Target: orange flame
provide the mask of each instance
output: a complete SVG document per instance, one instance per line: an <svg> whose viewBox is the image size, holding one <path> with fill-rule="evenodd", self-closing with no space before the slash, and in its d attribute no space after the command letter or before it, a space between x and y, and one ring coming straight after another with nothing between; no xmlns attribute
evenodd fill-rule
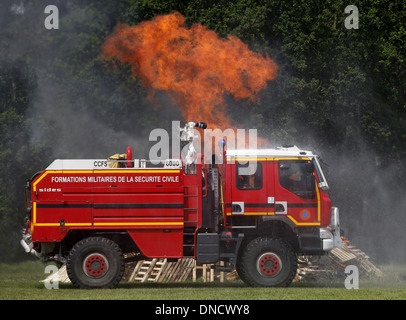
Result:
<svg viewBox="0 0 406 320"><path fill-rule="evenodd" d="M107 38L103 46L103 54L106 59L115 58L124 63L130 63L134 77L140 77L144 85L151 88L151 97L158 90L165 90L176 104L180 106L184 120L199 121L206 121L210 127L224 129L233 127L226 114L225 95L232 95L236 100L245 99L255 100L260 90L266 87L267 81L275 79L277 71L277 65L268 55L264 56L249 50L248 46L235 36L228 36L227 39L221 38L214 32L199 24L195 24L188 28L184 26L185 20L180 13L176 12L172 14L156 17L150 21L145 21L133 27L120 23L113 34Z"/></svg>

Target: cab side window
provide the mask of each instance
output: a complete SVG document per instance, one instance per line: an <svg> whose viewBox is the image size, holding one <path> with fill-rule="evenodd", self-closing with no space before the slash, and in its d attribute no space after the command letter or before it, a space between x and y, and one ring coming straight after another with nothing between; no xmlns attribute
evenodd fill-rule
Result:
<svg viewBox="0 0 406 320"><path fill-rule="evenodd" d="M243 190L257 190L262 188L262 183L263 179L262 174L262 164L257 162L248 162L245 164L236 163L236 185L238 189Z"/></svg>
<svg viewBox="0 0 406 320"><path fill-rule="evenodd" d="M279 170L279 182L282 187L299 196L306 199L310 199L314 198L315 194L315 188L314 165L310 161L304 160L282 160L278 162Z"/></svg>

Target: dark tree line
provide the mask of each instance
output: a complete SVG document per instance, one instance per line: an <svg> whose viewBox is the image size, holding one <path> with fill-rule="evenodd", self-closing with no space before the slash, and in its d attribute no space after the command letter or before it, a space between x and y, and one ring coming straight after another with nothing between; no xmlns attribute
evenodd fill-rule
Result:
<svg viewBox="0 0 406 320"><path fill-rule="evenodd" d="M148 156L148 135L153 128L161 127L170 130L172 120L181 120L180 111L162 91L155 96L157 103L153 105L139 79L133 79L129 66L117 65L114 69L100 58L102 45L106 37L113 32L118 22L134 25L158 15L178 11L186 18L187 24L200 23L224 37L231 35L237 36L254 51L269 55L279 66L278 76L253 104L227 98L229 117L235 120L245 119L245 128L255 128L275 146L290 143L316 151L324 157L333 202L341 209L343 226L351 239L368 248L372 255L383 260L406 259L404 231L406 204L405 199L406 159L406 5L404 1L297 1L251 0L225 1L181 0L53 1L59 10L59 30L49 30L44 27L46 1L5 0L0 3L0 237L1 261L17 261L23 258L19 243L19 227L25 217L23 184L32 174L43 169L55 158L102 158L124 150L130 144L141 158ZM345 29L345 19L349 16L344 11L347 5L355 5L359 10L359 29Z"/></svg>

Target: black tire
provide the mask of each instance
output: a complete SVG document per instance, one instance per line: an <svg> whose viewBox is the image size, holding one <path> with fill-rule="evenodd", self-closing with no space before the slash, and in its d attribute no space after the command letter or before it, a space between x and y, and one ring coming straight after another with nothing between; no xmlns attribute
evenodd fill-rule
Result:
<svg viewBox="0 0 406 320"><path fill-rule="evenodd" d="M297 271L297 259L296 255L289 244L279 239L275 239L267 237L261 237L253 240L246 246L242 248L242 252L237 262L237 271L241 279L250 286L259 287L285 287L291 283Z"/></svg>
<svg viewBox="0 0 406 320"><path fill-rule="evenodd" d="M101 237L89 237L80 241L72 247L67 260L67 273L72 283L78 288L84 289L109 288L114 288L120 281L123 275L125 266L124 262L124 258L120 248L116 243L109 239Z"/></svg>

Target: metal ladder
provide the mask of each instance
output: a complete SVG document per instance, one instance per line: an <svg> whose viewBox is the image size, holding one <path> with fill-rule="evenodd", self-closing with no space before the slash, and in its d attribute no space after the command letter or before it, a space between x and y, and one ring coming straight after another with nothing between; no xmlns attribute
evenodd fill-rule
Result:
<svg viewBox="0 0 406 320"><path fill-rule="evenodd" d="M197 227L198 219L198 203L199 199L198 192L198 187L194 186L185 186L184 203L184 218L183 243L183 257L194 257L195 244L194 241L194 234Z"/></svg>

